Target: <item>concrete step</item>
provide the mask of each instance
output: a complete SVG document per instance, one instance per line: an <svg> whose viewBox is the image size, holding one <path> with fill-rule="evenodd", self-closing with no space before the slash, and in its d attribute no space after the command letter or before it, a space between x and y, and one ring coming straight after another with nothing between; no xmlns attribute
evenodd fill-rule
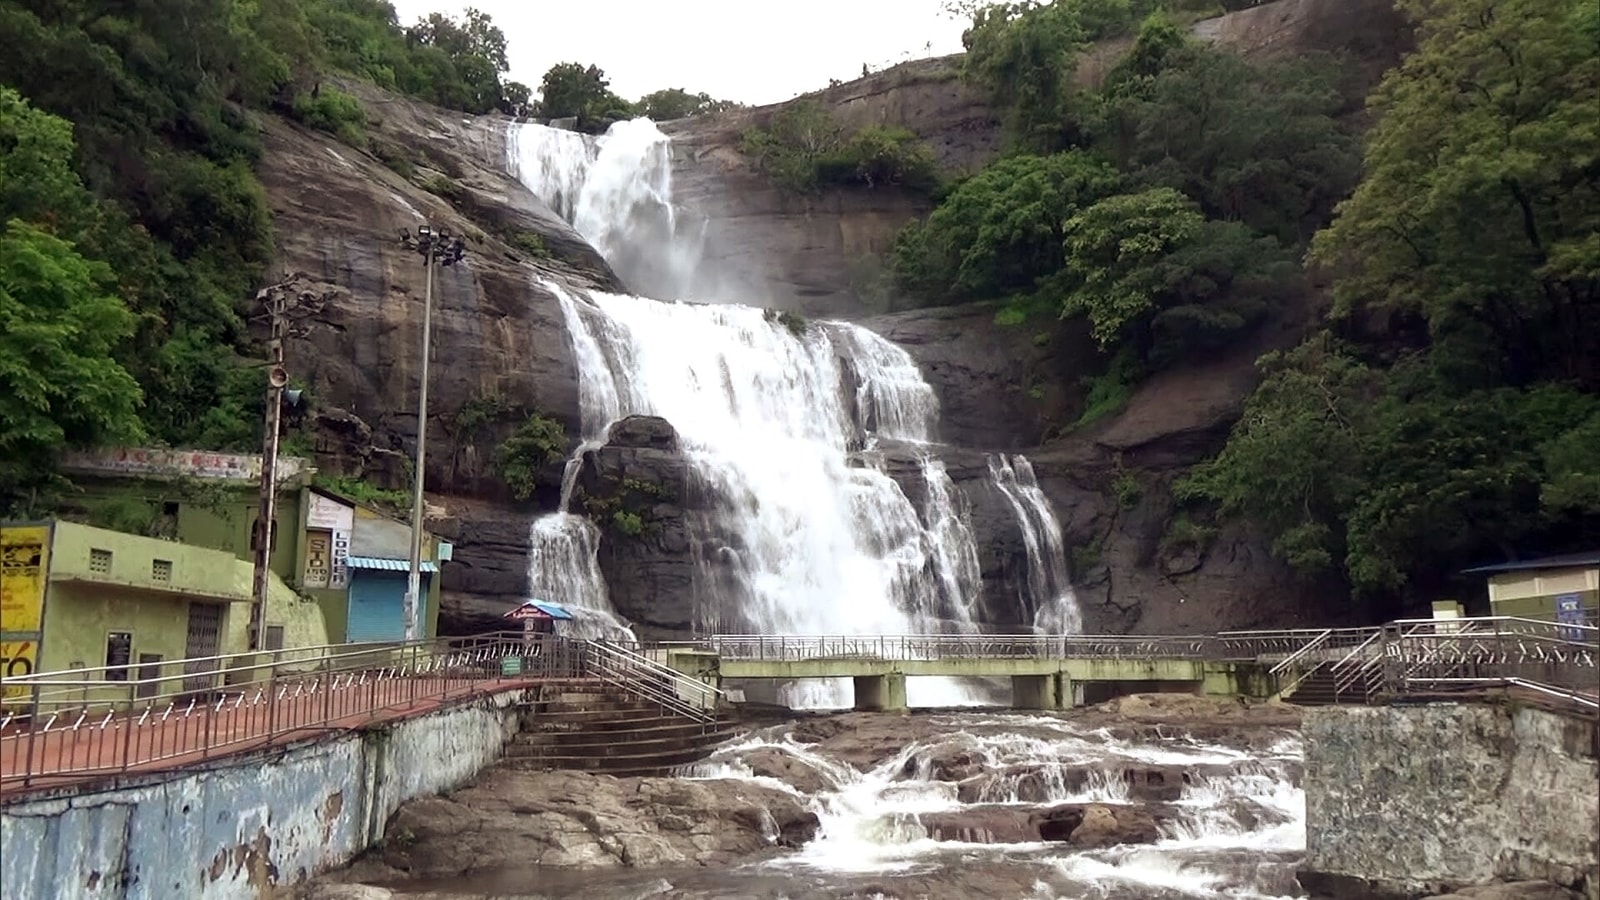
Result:
<svg viewBox="0 0 1600 900"><path fill-rule="evenodd" d="M506 763L514 767L537 770L574 770L608 774L633 773L644 771L666 771L678 766L697 762L707 757L718 741L709 741L704 744L642 752L619 752L603 755L562 753L539 756L507 756ZM632 751L631 747L622 746L614 749L621 751Z"/></svg>
<svg viewBox="0 0 1600 900"><path fill-rule="evenodd" d="M635 751L640 753L682 746L719 743L736 733L734 728L714 725L704 726L698 723L663 724L649 728L602 732L590 731L523 733L515 736L506 749L506 755L535 755L553 753L568 755L610 755Z"/></svg>
<svg viewBox="0 0 1600 900"><path fill-rule="evenodd" d="M637 727L649 724L667 724L656 720L689 721L685 717L666 714L659 708L643 708L624 710L560 710L537 712L525 712L521 717L521 723L524 731L567 731L580 729L613 730Z"/></svg>

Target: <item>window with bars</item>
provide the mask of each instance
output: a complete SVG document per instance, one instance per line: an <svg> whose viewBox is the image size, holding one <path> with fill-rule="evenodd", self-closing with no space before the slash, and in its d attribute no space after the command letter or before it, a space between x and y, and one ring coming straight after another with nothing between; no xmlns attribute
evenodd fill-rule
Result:
<svg viewBox="0 0 1600 900"><path fill-rule="evenodd" d="M151 576L152 580L158 582L167 583L171 581L172 573L172 564L171 560L157 559L152 560Z"/></svg>
<svg viewBox="0 0 1600 900"><path fill-rule="evenodd" d="M98 548L90 548L89 570L94 573L101 574L110 574L113 556L112 551Z"/></svg>

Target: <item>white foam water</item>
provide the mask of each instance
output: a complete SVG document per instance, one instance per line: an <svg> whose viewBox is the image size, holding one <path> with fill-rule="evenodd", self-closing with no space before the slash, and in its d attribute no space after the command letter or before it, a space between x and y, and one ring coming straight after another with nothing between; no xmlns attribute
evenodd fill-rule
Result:
<svg viewBox="0 0 1600 900"><path fill-rule="evenodd" d="M566 469L561 509L566 511L584 453L602 444L609 425L629 415L660 415L676 428L697 484L713 510L693 522L700 560L695 629L784 634L887 634L974 630L983 585L968 505L936 454L939 401L908 353L866 329L840 322L804 323L748 305L669 302L628 295L577 291L546 283L561 304L579 370L583 444ZM671 143L652 123L643 119L616 123L604 136L592 137L530 123L513 124L508 140L508 168L598 249L635 291L658 297L692 296L708 284L699 238L671 204ZM1026 462L1000 458L1030 546L1030 602L1037 627L1079 630L1056 524ZM535 546L529 563L547 568L531 582L603 605L599 568L567 559L566 552L593 538L568 516L534 524L531 539L561 544L550 551ZM908 681L908 701L919 707L986 703L987 690L947 679L921 678ZM786 703L805 708L845 707L853 701L848 680L791 682L781 693ZM919 476L918 497L910 498L890 473L910 461Z"/></svg>
<svg viewBox="0 0 1600 900"><path fill-rule="evenodd" d="M797 741L785 726L749 735L721 747L706 762L684 768L684 777L744 780L806 798L821 822L817 837L796 852L768 862L763 867L861 877L936 872L945 866L987 863L1038 869L1033 897L1042 900L1089 897L1269 897L1297 894L1292 864L1305 845L1305 802L1295 774L1302 756L1298 738L1287 735L1264 754L1177 736L1158 745L1133 741L1043 716L946 716L950 734L910 744L892 758L862 772ZM1084 850L1046 841L1038 835L1011 835L988 842L949 839L950 826L930 831L927 821L956 822L973 815L971 833L983 835L984 809L1024 808L1012 817L1068 804L1134 804L1124 772L1129 764L1157 764L1185 769L1185 785L1155 843ZM823 789L808 796L781 779L755 774L747 760L757 753L786 755L791 770L809 770Z"/></svg>
<svg viewBox="0 0 1600 900"><path fill-rule="evenodd" d="M668 138L647 118L616 122L600 137L530 123L512 125L507 138L507 169L568 222L601 253L621 279L635 291L649 296L708 299L700 264L703 255L704 227L684 223L679 210L672 204L671 149Z"/></svg>

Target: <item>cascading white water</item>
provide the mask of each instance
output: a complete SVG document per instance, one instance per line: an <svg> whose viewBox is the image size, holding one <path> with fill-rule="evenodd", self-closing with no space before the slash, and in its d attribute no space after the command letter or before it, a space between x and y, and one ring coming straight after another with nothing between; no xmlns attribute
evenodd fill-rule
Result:
<svg viewBox="0 0 1600 900"><path fill-rule="evenodd" d="M924 508L919 511L892 477L856 449L887 439L926 442L937 416L937 400L904 351L857 327L833 322L796 330L754 307L668 303L594 291L586 302L551 284L562 301L580 358L586 436L627 415L658 415L674 425L699 482L718 500L703 537L725 570L719 578L707 579L703 591L732 593L708 598L720 621L763 633L876 634L931 630L937 622L969 620L976 594L976 551L941 465L929 457L922 460L931 485ZM831 682L798 686L789 701L808 706L845 705L847 686ZM848 406L838 347L850 347L856 403L873 409L869 417ZM965 696L920 698L937 704L962 702ZM869 432L856 423L865 417L882 429ZM604 363L590 366L592 346Z"/></svg>
<svg viewBox="0 0 1600 900"><path fill-rule="evenodd" d="M937 396L907 353L868 330L842 323L804 324L751 306L668 302L600 292L581 294L547 282L562 305L579 370L583 446L568 468L560 508L566 510L582 453L602 442L610 424L628 415L660 415L676 428L695 477L715 510L699 520L703 627L774 634L972 631L981 588L977 550L964 502L932 448L939 416ZM670 143L648 120L633 120L595 138L533 124L514 125L508 139L509 169L596 246L634 290L658 296L682 296L692 289L699 242L686 238L671 200ZM592 525L565 515L534 527L533 541L557 541L556 552L536 548L530 564L544 564L593 538ZM786 701L801 707L848 704L848 681L792 685ZM915 705L973 703L974 693L929 678L908 684ZM560 576L545 572L543 579L574 579L573 595L603 599L596 567L562 563ZM890 474L917 466L921 489L914 502ZM1045 505L1026 518L1029 534L1053 526L1059 554L1059 530ZM1034 567L1052 565L1043 550L1028 557ZM1047 571L1045 584L1065 583Z"/></svg>
<svg viewBox="0 0 1600 900"><path fill-rule="evenodd" d="M1082 617L1067 567L1066 556L1060 525L1039 485L1031 463L1021 455L992 454L987 458L993 483L1008 500L1016 513L1028 559L1028 572L1023 599L1025 607L1033 611L1035 630L1047 634L1073 634L1082 632Z"/></svg>
<svg viewBox="0 0 1600 900"><path fill-rule="evenodd" d="M788 726L776 726L722 746L709 760L685 768L688 778L737 778L808 797L820 819L819 835L796 853L767 863L768 868L879 877L924 867L968 868L997 861L1040 871L1033 896L1042 900L1072 897L1259 897L1276 895L1293 882L1293 865L1305 842L1305 799L1299 781L1303 755L1299 739L1288 732L1256 752L1195 740L1176 728L1159 743L1136 741L1046 716L967 716L943 719L927 730L943 736L912 741L894 756L867 769L856 769L795 738ZM1160 810L1158 831L1150 843L1086 850L1048 840L1038 826L1017 826L1070 803ZM1155 801L1131 788L1130 771L1182 773L1181 783ZM814 794L802 794L788 782L820 784Z"/></svg>
<svg viewBox="0 0 1600 900"><path fill-rule="evenodd" d="M698 277L705 228L686 224L672 203L670 142L648 118L616 122L604 135L590 136L527 122L512 127L508 135L508 169L591 243L631 289L650 296L705 299L706 279Z"/></svg>

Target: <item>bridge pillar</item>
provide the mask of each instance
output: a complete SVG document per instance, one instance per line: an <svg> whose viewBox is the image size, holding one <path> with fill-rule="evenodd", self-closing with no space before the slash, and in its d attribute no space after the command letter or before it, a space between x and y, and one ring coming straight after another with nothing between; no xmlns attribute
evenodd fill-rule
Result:
<svg viewBox="0 0 1600 900"><path fill-rule="evenodd" d="M853 677L855 703L854 708L859 711L904 711L907 707L906 676L897 672L882 675Z"/></svg>
<svg viewBox="0 0 1600 900"><path fill-rule="evenodd" d="M1055 710L1064 708L1062 687L1067 687L1070 693L1070 684L1063 674L1054 673L1041 675L1011 675L1013 697L1012 708L1027 710ZM1070 694L1065 700L1070 704Z"/></svg>

